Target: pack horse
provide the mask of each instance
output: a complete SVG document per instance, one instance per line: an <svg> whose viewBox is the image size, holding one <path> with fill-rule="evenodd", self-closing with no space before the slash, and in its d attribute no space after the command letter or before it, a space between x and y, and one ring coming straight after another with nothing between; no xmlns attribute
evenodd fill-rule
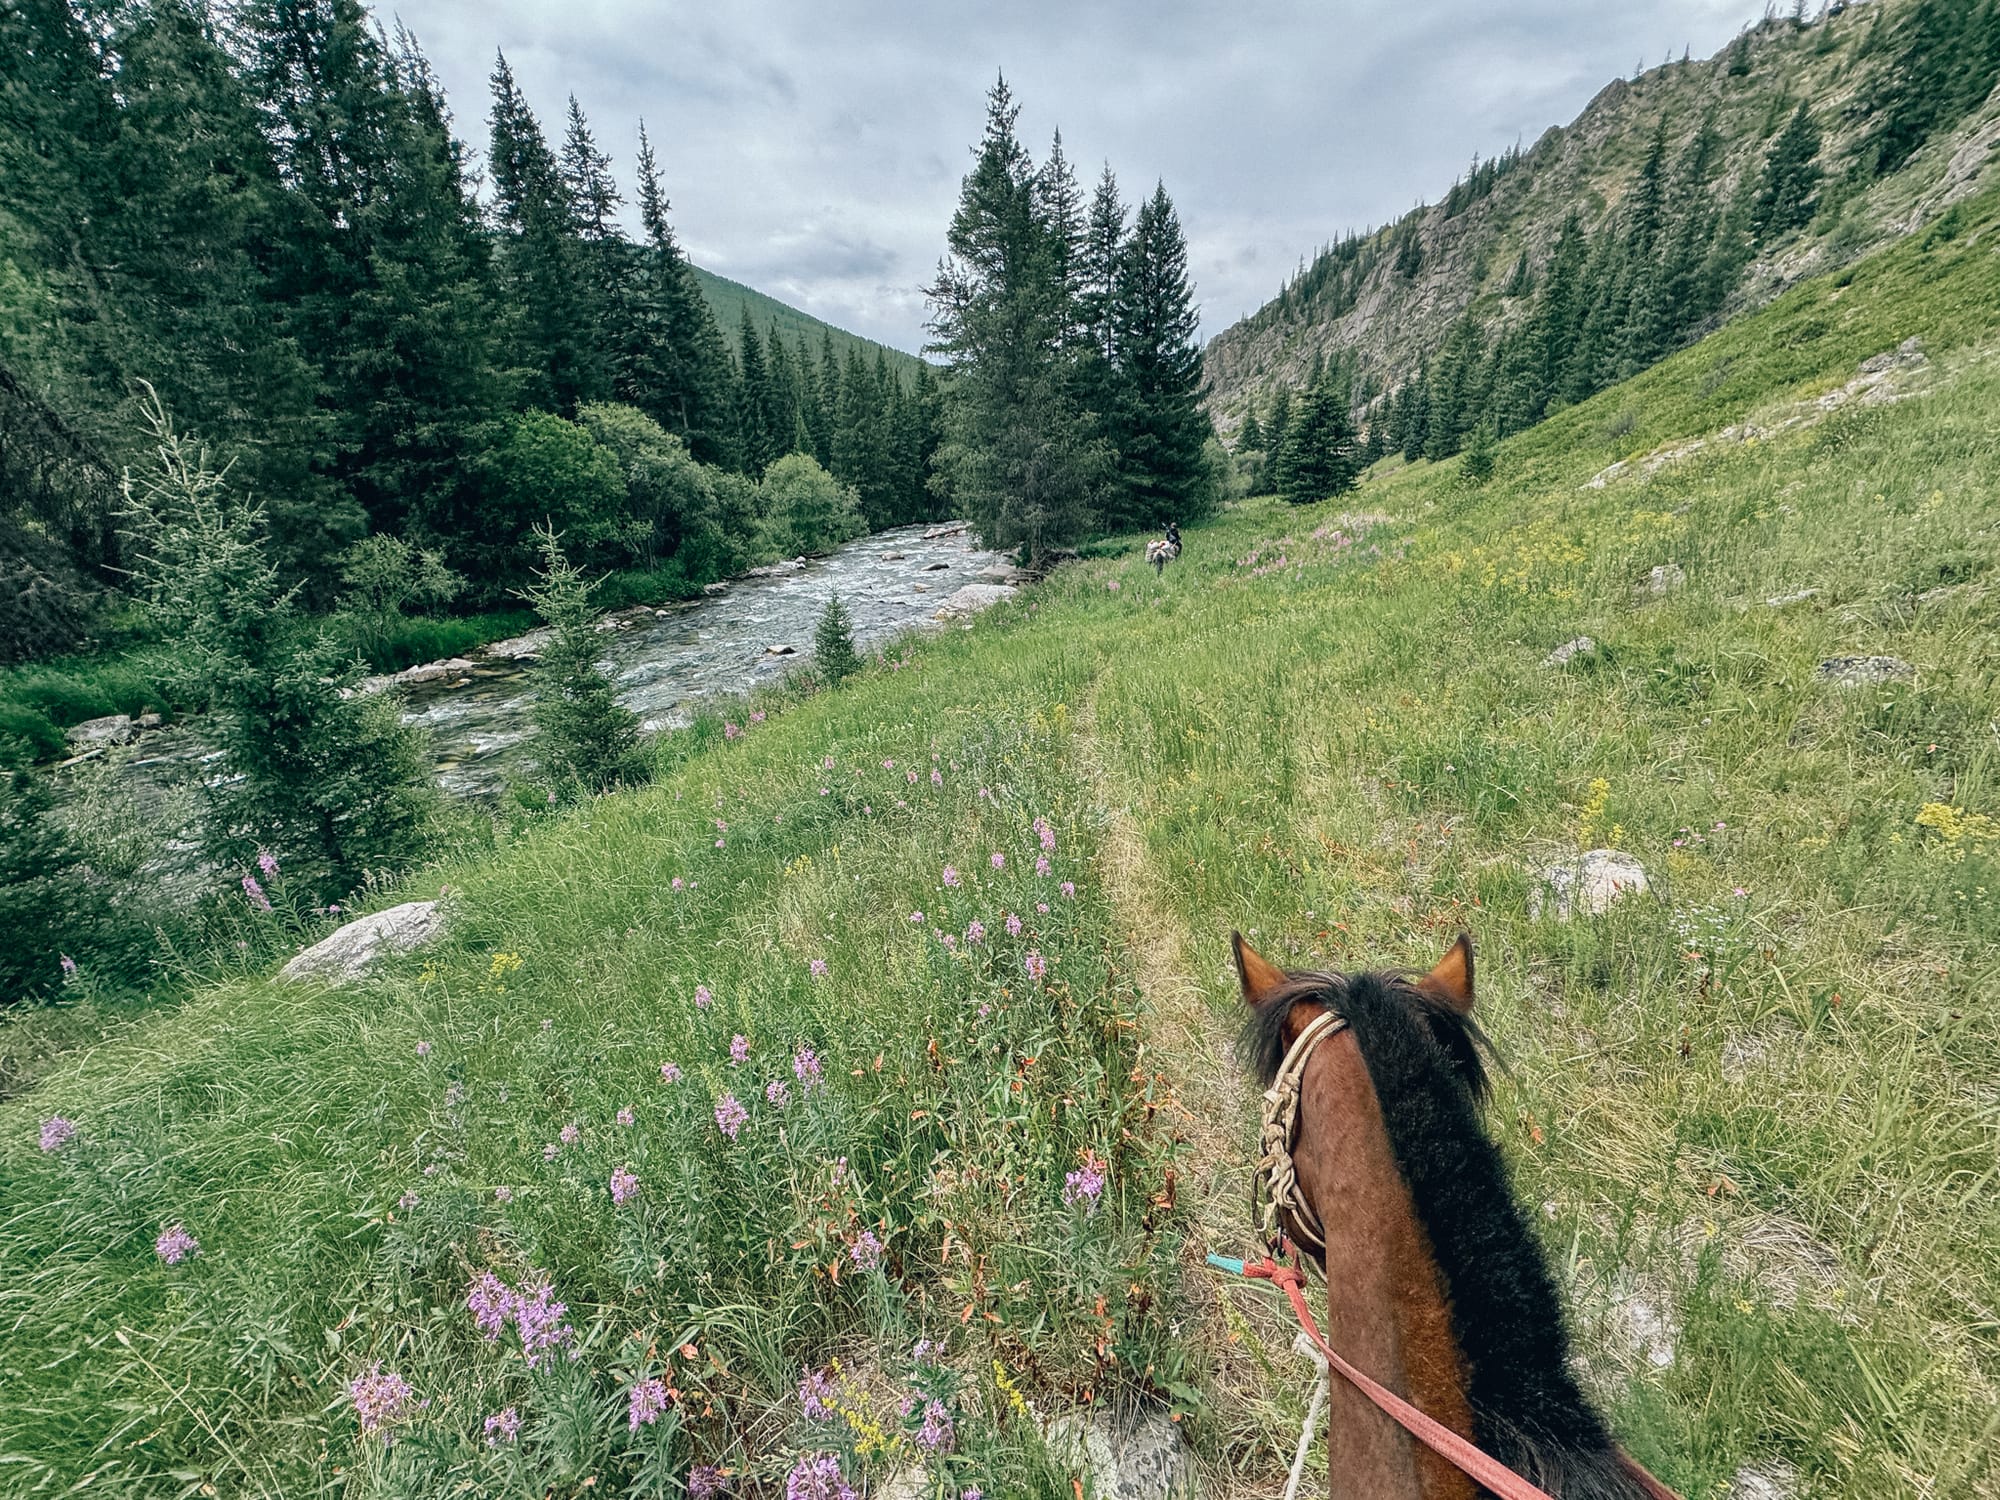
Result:
<svg viewBox="0 0 2000 1500"><path fill-rule="evenodd" d="M1327 1392L1333 1500L1674 1500L1673 1493L1625 1454L1573 1374L1559 1290L1478 1113L1487 1092L1488 1043L1473 1019L1473 951L1464 935L1428 974L1292 972L1277 968L1232 934L1236 964L1249 1014L1243 1038L1246 1055L1267 1092L1253 1207L1274 1250L1301 1249L1324 1273L1328 1320L1322 1336L1313 1322L1301 1271L1269 1254L1258 1264L1216 1263L1278 1284L1339 1379Z"/></svg>
<svg viewBox="0 0 2000 1500"><path fill-rule="evenodd" d="M1165 538L1148 541L1146 552L1146 562L1155 567L1156 577L1163 575L1164 566L1177 559L1181 552L1181 541L1177 526L1171 523L1166 528Z"/></svg>

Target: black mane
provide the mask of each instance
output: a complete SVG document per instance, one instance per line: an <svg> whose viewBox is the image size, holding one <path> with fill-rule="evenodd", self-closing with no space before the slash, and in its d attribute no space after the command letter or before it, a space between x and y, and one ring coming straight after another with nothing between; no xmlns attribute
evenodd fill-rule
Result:
<svg viewBox="0 0 2000 1500"><path fill-rule="evenodd" d="M1472 1020L1417 989L1406 976L1376 973L1345 976L1300 972L1254 1011L1240 1041L1247 1060L1267 1087L1283 1059L1286 1017L1298 1003L1318 1003L1347 1018L1379 1100L1391 1146L1432 1249L1467 1372L1467 1394L1478 1444L1524 1477L1566 1500L1645 1500L1646 1494L1626 1468L1601 1417L1573 1377L1561 1298L1544 1257L1512 1192L1503 1160L1479 1121L1478 1106L1488 1092L1485 1061L1491 1046Z"/></svg>

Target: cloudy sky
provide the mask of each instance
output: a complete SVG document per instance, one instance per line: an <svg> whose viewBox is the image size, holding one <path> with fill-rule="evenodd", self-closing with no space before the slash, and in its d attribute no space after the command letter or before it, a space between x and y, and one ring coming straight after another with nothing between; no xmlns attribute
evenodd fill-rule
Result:
<svg viewBox="0 0 2000 1500"><path fill-rule="evenodd" d="M1087 185L1108 159L1130 198L1163 178L1187 232L1207 337L1267 300L1302 257L1342 230L1380 224L1422 199L1435 200L1467 164L1571 119L1609 79L1681 54L1709 55L1765 9L1763 0L1024 0L983 7L952 0L707 0L377 0L416 31L451 93L461 135L483 149L491 61L501 47L552 137L574 92L627 187L637 119L644 118L661 157L680 237L699 263L853 330L914 352L924 341L921 287L933 272L995 71L1004 71L1021 107L1021 130L1039 158L1057 126Z"/></svg>

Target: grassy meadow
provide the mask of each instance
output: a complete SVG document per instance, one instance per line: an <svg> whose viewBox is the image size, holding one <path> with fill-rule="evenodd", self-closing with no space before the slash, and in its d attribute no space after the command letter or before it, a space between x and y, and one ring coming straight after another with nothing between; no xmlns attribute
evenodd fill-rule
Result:
<svg viewBox="0 0 2000 1500"><path fill-rule="evenodd" d="M756 705L769 715L676 760L656 784L541 823L485 859L427 872L396 899L447 893L448 937L346 990L234 978L55 1066L0 1114L0 1492L27 1494L447 1496L701 1493L714 1467L735 1494L779 1494L794 1467L828 1454L869 1494L923 1469L918 1494L1070 1497L1072 1478L1036 1434L1051 1413L1154 1402L1189 1433L1204 1494L1278 1494L1310 1383L1265 1295L1198 1269L1206 1250L1240 1253L1254 1098L1227 1061L1237 1005L1224 957L1230 927L1299 967L1429 963L1462 926L1479 942L1480 1013L1507 1062L1490 1116L1572 1301L1580 1353L1627 1446L1685 1496L1941 1497L2000 1493L2000 1007L2000 681L2000 202L1990 198L1502 445L1496 476L1475 489L1451 465L1399 468L1322 507L1248 501L1198 531L1160 581L1131 553L1067 568L1021 602L919 643L835 693ZM1654 890L1570 924L1529 919L1538 870L1596 846L1638 856ZM1926 352L1883 386L1899 400L1813 404L1912 335ZM1845 688L1815 678L1823 658L1877 653L1913 663L1915 682ZM1734 427L1736 437L1589 485L1605 466ZM1561 668L1543 658L1579 634L1598 644Z"/></svg>

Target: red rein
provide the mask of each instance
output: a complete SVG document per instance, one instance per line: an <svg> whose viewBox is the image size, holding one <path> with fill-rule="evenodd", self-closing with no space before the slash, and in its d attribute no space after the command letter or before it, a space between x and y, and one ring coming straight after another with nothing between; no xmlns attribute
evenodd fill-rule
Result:
<svg viewBox="0 0 2000 1500"><path fill-rule="evenodd" d="M1301 1326L1331 1366L1370 1401L1422 1443L1501 1500L1555 1500L1550 1495L1350 1364L1328 1344L1316 1325L1304 1293L1303 1274L1266 1256L1261 1262L1244 1262L1243 1275L1252 1278L1269 1280L1284 1291ZM1677 1496L1622 1453L1619 1460L1654 1500L1678 1500Z"/></svg>

